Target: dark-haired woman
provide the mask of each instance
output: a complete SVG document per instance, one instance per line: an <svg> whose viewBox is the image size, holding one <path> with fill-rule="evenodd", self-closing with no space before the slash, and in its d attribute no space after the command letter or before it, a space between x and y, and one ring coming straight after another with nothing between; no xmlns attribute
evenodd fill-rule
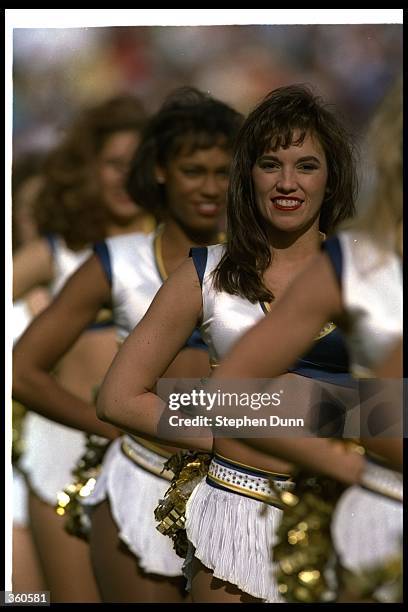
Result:
<svg viewBox="0 0 408 612"><path fill-rule="evenodd" d="M41 336L41 360L47 368L59 358L105 303L111 306L121 342L143 316L168 273L173 271L187 256L190 247L217 241L220 218L224 211L232 144L240 123L240 116L228 106L188 87L171 95L146 126L138 151L133 161L129 179L129 193L147 210L153 213L162 224L158 231L145 235L137 233L110 238L95 246L95 252L69 281L41 324L36 326L36 338ZM90 537L93 566L103 601L126 602L183 601L181 560L176 556L169 541L157 532L153 514L153 509L168 487L168 480L161 472L168 450L126 436L115 440L106 454L95 489L86 502L95 508L91 512L92 528ZM167 376L201 376L208 372L208 354L202 341L195 333L167 372ZM56 325L63 327L51 353L46 339L50 328ZM68 398L59 389L61 409ZM45 387L37 400L46 402ZM34 350L34 333L30 340L30 350ZM38 374L44 375L44 365L39 365Z"/></svg>
<svg viewBox="0 0 408 612"><path fill-rule="evenodd" d="M157 295L145 317L127 340L114 360L102 387L97 410L102 418L134 434L144 432L155 435L165 407L151 390L195 326L199 325L214 365L219 361L245 331L259 321L281 296L291 281L318 251L325 234L331 233L339 222L353 214L356 182L353 148L348 135L335 115L307 87L295 85L274 90L248 117L239 134L233 160L228 195L228 226L227 243L193 251L191 259L183 264L168 280ZM192 595L195 602L214 602L281 601L280 596L272 575L271 551L274 529L282 512L272 504L268 478L272 476L279 487L290 488L291 465L245 446L236 439L215 438L214 457L207 477L195 489L187 504L187 535L194 549L192 568ZM342 339L333 325L328 324L318 337L313 351L295 364L283 378L304 381L303 401L306 409L312 380L347 380L348 362ZM134 363L141 363L135 372Z"/></svg>

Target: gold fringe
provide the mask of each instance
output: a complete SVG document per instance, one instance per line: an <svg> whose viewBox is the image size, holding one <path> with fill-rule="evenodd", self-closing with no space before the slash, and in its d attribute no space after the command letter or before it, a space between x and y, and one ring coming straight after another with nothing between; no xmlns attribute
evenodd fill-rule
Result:
<svg viewBox="0 0 408 612"><path fill-rule="evenodd" d="M110 442L111 441L96 435L86 435L86 452L79 460L72 472L74 478L73 482L57 493L57 503L54 509L58 515L65 517L64 529L70 534L78 537L87 541L89 533L90 525L89 519L84 510L81 500L90 495L94 487L101 468L102 460Z"/></svg>
<svg viewBox="0 0 408 612"><path fill-rule="evenodd" d="M331 539L330 529L333 509L345 487L330 478L299 472L295 479L295 489L291 492L276 489L272 479L271 484L281 501L283 509L283 516L277 531L277 541L273 548L273 557L277 565L276 576L280 593L289 602L299 602L306 603L335 601L337 594L337 576L331 569L336 566L337 560Z"/></svg>
<svg viewBox="0 0 408 612"><path fill-rule="evenodd" d="M172 540L175 551L181 557L186 558L188 543L185 531L185 511L187 502L193 490L207 473L211 459L211 455L196 451L182 451L172 456L165 464L164 469L173 471L174 475L170 486L154 511L155 518L159 523L157 529L163 534L169 536Z"/></svg>

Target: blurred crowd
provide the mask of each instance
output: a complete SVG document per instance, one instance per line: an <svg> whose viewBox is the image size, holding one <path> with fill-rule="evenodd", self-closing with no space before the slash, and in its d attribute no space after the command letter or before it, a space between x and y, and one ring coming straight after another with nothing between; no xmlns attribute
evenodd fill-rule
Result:
<svg viewBox="0 0 408 612"><path fill-rule="evenodd" d="M167 93L178 86L192 85L232 105L245 115L269 90L295 82L307 82L316 87L324 98L338 105L355 130L363 130L383 93L402 68L402 24L349 24L345 25L281 25L147 26L76 28L15 28L13 40L13 135L14 155L35 148L47 148L57 140L59 131L66 126L81 106L97 103L117 94L132 93L138 96L153 113Z"/></svg>

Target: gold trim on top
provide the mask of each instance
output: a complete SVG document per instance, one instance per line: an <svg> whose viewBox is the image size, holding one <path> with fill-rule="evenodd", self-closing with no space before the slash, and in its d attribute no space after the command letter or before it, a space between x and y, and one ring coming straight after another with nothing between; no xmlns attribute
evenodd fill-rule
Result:
<svg viewBox="0 0 408 612"><path fill-rule="evenodd" d="M328 322L320 331L314 340L316 341L319 340L332 332L336 329L336 325L332 322Z"/></svg>
<svg viewBox="0 0 408 612"><path fill-rule="evenodd" d="M99 310L95 320L94 323L100 323L113 320L113 313L112 308L103 308Z"/></svg>
<svg viewBox="0 0 408 612"><path fill-rule="evenodd" d="M164 225L162 223L157 229L154 239L153 245L154 255L156 266L162 281L164 281L168 278L168 274L165 266L162 251L162 234L164 229Z"/></svg>
<svg viewBox="0 0 408 612"><path fill-rule="evenodd" d="M227 462L237 466L242 467L253 470L257 472L264 473L268 475L286 477L289 481L292 475L284 473L279 473L272 471L267 470L254 467L223 456L218 453L213 454L215 461L219 457Z"/></svg>
<svg viewBox="0 0 408 612"><path fill-rule="evenodd" d="M164 229L164 224L162 224L157 227L156 233L154 239L153 247L154 253L155 263L162 281L168 280L168 273L164 261L162 249L162 236ZM219 243L225 242L226 238L226 234L223 232L219 232L217 236Z"/></svg>
<svg viewBox="0 0 408 612"><path fill-rule="evenodd" d="M155 230L157 226L157 222L155 218L152 214L148 213L147 212L143 219L142 223L142 227L141 231L146 234L148 234Z"/></svg>
<svg viewBox="0 0 408 612"><path fill-rule="evenodd" d="M336 325L332 322L327 322L329 323L325 324L318 334L314 339L314 341L317 341L321 339L336 329ZM271 312L271 310L270 303L263 301L261 302L260 303L261 307L264 312L264 314L267 314Z"/></svg>

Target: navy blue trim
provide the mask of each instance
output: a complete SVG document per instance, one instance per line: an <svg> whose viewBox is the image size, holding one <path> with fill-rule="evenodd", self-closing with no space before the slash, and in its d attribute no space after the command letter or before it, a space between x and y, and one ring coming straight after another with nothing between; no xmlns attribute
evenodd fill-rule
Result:
<svg viewBox="0 0 408 612"><path fill-rule="evenodd" d="M265 478L273 477L274 480L282 481L286 481L290 479L290 476L281 476L274 473L273 474L264 470L259 470L255 468L249 467L244 467L240 464L220 457L219 455L215 454L214 459L217 463L224 466L249 475L258 476Z"/></svg>
<svg viewBox="0 0 408 612"><path fill-rule="evenodd" d="M299 366L294 368L289 368L288 371L308 378L314 379L344 387L353 388L358 388L358 381L353 378L349 373L343 372L337 372L326 370L316 367Z"/></svg>
<svg viewBox="0 0 408 612"><path fill-rule="evenodd" d="M108 321L101 322L97 322L90 325L86 328L86 331L93 331L108 328L114 327L114 325L115 325L113 320L106 320Z"/></svg>
<svg viewBox="0 0 408 612"><path fill-rule="evenodd" d="M337 279L340 287L341 287L342 283L343 263L343 258L342 254L341 245L338 237L335 236L327 240L322 243L322 250L326 252L332 264Z"/></svg>
<svg viewBox="0 0 408 612"><path fill-rule="evenodd" d="M184 348L191 348L204 350L208 351L208 347L204 341L201 336L200 330L197 328L195 328L189 339L187 341Z"/></svg>
<svg viewBox="0 0 408 612"><path fill-rule="evenodd" d="M348 363L339 362L339 364L329 362L328 360L325 362L317 362L303 358L300 358L297 362L291 371L296 371L302 369L322 369L325 371L330 372L334 374L349 372ZM323 342L324 338L320 339L315 342ZM309 351L308 355L313 351Z"/></svg>
<svg viewBox="0 0 408 612"><path fill-rule="evenodd" d="M44 237L48 243L52 254L53 256L55 255L56 247L56 237L54 234L50 233L46 233L44 236Z"/></svg>
<svg viewBox="0 0 408 612"><path fill-rule="evenodd" d="M100 260L102 266L110 286L112 289L112 271L109 251L105 241L101 241L94 244L93 248L93 252L97 255Z"/></svg>
<svg viewBox="0 0 408 612"><path fill-rule="evenodd" d="M197 275L198 276L201 288L202 288L204 275L206 267L208 255L208 251L207 247L194 247L190 249L189 255L193 260L194 265L196 269Z"/></svg>

